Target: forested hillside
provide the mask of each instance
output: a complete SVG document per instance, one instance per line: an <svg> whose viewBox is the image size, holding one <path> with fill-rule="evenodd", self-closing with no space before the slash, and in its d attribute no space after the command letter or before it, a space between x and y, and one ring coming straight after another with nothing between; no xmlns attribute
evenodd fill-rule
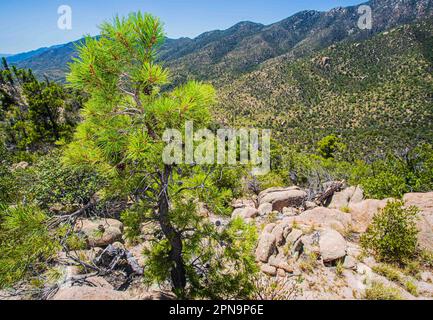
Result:
<svg viewBox="0 0 433 320"><path fill-rule="evenodd" d="M431 141L432 124L433 82L432 74L433 66L433 20L428 20L421 23L394 28L365 41L334 45L320 52L294 62L289 58L279 58L268 63L258 70L246 75L222 88L220 108L218 112L220 119L238 125L256 125L273 128L280 139L298 145L314 146L315 142L329 134L336 134L357 151L365 154L372 151L397 150L412 146L422 141Z"/></svg>

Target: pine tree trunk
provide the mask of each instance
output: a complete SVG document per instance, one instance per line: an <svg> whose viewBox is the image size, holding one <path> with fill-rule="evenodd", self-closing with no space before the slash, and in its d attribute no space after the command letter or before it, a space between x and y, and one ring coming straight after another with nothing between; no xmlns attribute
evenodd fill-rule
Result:
<svg viewBox="0 0 433 320"><path fill-rule="evenodd" d="M172 171L172 167L167 165L164 167L164 173L161 174L161 190L158 202L159 210L159 221L164 234L169 241L171 247L170 256L172 263L171 277L174 289L181 292L185 289L186 283L186 271L182 255L183 247L181 235L171 224L169 218L169 202L168 187L169 181Z"/></svg>

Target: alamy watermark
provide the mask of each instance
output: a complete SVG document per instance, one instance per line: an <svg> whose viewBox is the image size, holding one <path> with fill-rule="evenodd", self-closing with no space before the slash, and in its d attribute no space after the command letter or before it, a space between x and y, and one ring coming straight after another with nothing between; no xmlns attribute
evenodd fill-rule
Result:
<svg viewBox="0 0 433 320"><path fill-rule="evenodd" d="M163 141L167 143L163 153L163 162L168 165L179 164L190 164L205 165L209 164L248 165L252 165L252 175L264 175L270 172L270 146L271 130L265 129L261 130L257 129L220 129L215 133L208 129L201 129L194 132L193 121L186 122L184 135L178 129L167 129L163 135Z"/></svg>
<svg viewBox="0 0 433 320"><path fill-rule="evenodd" d="M66 5L61 5L60 7L59 5L57 12L60 16L57 21L57 25L60 30L72 30L72 9L70 6Z"/></svg>
<svg viewBox="0 0 433 320"><path fill-rule="evenodd" d="M359 29L364 30L371 30L373 26L373 20L372 9L370 6L366 5L362 5L358 7L358 13L360 16L357 24Z"/></svg>

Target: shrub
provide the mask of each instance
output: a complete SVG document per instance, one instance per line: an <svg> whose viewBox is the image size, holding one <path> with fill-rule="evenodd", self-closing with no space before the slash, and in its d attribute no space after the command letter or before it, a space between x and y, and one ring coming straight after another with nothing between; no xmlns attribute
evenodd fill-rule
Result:
<svg viewBox="0 0 433 320"><path fill-rule="evenodd" d="M387 264L378 264L371 269L376 273L385 277L389 280L395 282L400 282L402 281L400 272L397 268Z"/></svg>
<svg viewBox="0 0 433 320"><path fill-rule="evenodd" d="M59 243L55 240L56 236L48 230L45 223L47 219L46 215L36 207L26 206L9 207L3 206L0 209L0 288L6 288L26 278L37 277L48 267L47 262L60 248Z"/></svg>
<svg viewBox="0 0 433 320"><path fill-rule="evenodd" d="M55 151L47 156L40 158L29 171L25 180L31 185L27 185L28 193L28 198L32 198L42 208L47 209L54 205L60 205L67 208L68 210L72 210L79 206L87 204L91 198L103 185L103 178L98 175L94 170L89 167L66 166L61 161L59 151Z"/></svg>
<svg viewBox="0 0 433 320"><path fill-rule="evenodd" d="M277 173L273 172L271 172L266 175L256 177L259 183L259 187L260 191L266 190L266 189L274 187L282 187L286 184L282 176Z"/></svg>
<svg viewBox="0 0 433 320"><path fill-rule="evenodd" d="M406 191L408 191L405 177L394 173L385 171L386 172L381 172L374 176L368 176L361 179L360 183L364 190L365 194L368 198L383 199L388 197L392 197L401 198Z"/></svg>
<svg viewBox="0 0 433 320"><path fill-rule="evenodd" d="M433 252L431 251L426 250L422 250L420 253L420 257L421 263L425 266L429 268L433 268Z"/></svg>
<svg viewBox="0 0 433 320"><path fill-rule="evenodd" d="M418 211L417 207L404 208L403 201L393 201L388 203L386 207L378 214L374 218L366 233L361 238L361 245L364 249L373 253L380 261L400 263L401 264L415 256L417 248L417 237L418 231L416 226L416 222Z"/></svg>
<svg viewBox="0 0 433 320"><path fill-rule="evenodd" d="M339 152L343 152L347 147L346 145L342 143L338 137L334 135L330 135L325 137L317 143L317 151L319 155L326 159L334 158L336 153Z"/></svg>
<svg viewBox="0 0 433 320"><path fill-rule="evenodd" d="M408 292L414 296L418 296L419 295L417 286L412 282L411 281L407 281L405 284L405 288Z"/></svg>
<svg viewBox="0 0 433 320"><path fill-rule="evenodd" d="M371 287L367 289L366 289L364 298L368 300L402 300L401 294L399 290L394 288L385 286L383 283L375 282L373 282Z"/></svg>
<svg viewBox="0 0 433 320"><path fill-rule="evenodd" d="M13 178L12 174L9 169L10 162L8 153L4 144L2 140L0 135L0 202L4 203L11 200L11 190L13 187Z"/></svg>

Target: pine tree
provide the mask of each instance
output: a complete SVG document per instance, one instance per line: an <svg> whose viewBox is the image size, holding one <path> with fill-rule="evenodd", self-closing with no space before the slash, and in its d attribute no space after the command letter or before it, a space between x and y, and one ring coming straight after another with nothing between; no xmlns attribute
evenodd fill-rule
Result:
<svg viewBox="0 0 433 320"><path fill-rule="evenodd" d="M209 107L216 101L213 86L192 81L170 91L164 89L164 85L168 84L168 71L156 62L157 51L164 39L163 27L160 20L148 14L134 13L125 18L115 18L113 22L101 24L101 37L96 39L88 37L83 45L78 48L79 56L70 66L71 70L68 79L72 86L89 94L90 98L83 111L84 121L78 126L74 140L66 150L65 159L68 164L95 166L107 176L111 182L106 193L125 197L132 205L123 215L123 220L128 227L128 234L139 233L141 223L154 220L158 225L162 238L147 254L148 265L146 271L149 278L164 281L170 279L174 291L180 296L192 295L221 296L247 294L251 288L248 278L256 269L251 253L254 247L255 235L253 228L237 221L233 222L224 232L217 232L216 227L200 215L197 209L199 200L205 202L217 214L227 213L225 208L232 195L229 190L217 187L215 182L221 175L221 169L212 165L202 166L194 164L163 164L162 156L165 145L164 132L166 128L185 131L186 121L193 121L198 128L207 127L211 121ZM225 270L224 277L219 270Z"/></svg>

